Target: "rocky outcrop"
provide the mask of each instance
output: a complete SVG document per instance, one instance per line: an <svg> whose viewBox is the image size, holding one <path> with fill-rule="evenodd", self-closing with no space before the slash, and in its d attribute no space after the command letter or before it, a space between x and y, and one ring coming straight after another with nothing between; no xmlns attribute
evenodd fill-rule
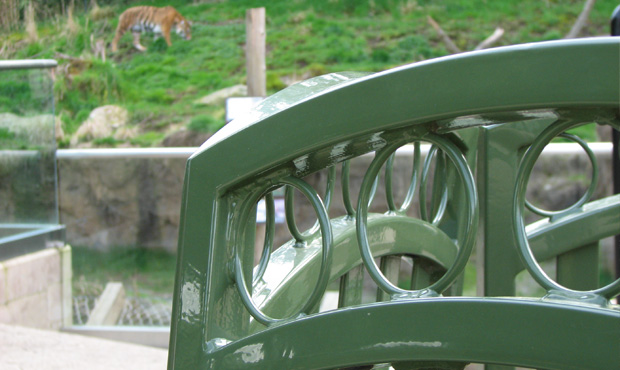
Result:
<svg viewBox="0 0 620 370"><path fill-rule="evenodd" d="M84 142L111 137L120 140L125 140L134 137L137 133L137 128L127 127L128 115L127 110L121 107L113 105L108 105L94 109L72 137L70 143L72 148L79 146L81 142Z"/></svg>

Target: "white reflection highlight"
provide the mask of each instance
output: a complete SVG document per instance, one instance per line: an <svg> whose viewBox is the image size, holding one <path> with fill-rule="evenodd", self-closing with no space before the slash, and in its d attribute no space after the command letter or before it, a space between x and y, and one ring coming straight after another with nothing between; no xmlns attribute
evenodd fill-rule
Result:
<svg viewBox="0 0 620 370"><path fill-rule="evenodd" d="M244 363L256 363L264 359L264 353L262 350L263 343L259 343L245 346L239 349L234 352L236 354L240 354L241 358Z"/></svg>
<svg viewBox="0 0 620 370"><path fill-rule="evenodd" d="M442 347L442 343L438 341L429 342L413 341L399 341L395 342L378 343L372 347L375 347L391 348L403 346L414 347L424 347L437 348Z"/></svg>

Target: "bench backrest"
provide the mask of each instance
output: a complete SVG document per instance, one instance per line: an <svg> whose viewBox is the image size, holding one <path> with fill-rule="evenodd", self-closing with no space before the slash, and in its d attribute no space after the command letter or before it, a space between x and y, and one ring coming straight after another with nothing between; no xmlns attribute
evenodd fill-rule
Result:
<svg viewBox="0 0 620 370"><path fill-rule="evenodd" d="M620 42L612 37L513 46L426 61L375 74L345 73L324 75L292 86L263 101L246 117L237 119L215 134L188 160L184 188L169 360L169 369L300 368L337 368L387 363L396 369L461 368L468 362L547 368L611 368L617 365L620 310L609 301L620 293L620 279L604 287L590 287L596 268L571 269L582 257L592 262L598 240L616 234L620 227L620 196L589 202L589 195L569 210L543 216L536 224L524 227L525 189L536 158L551 139L578 125L594 122L619 128ZM386 190L391 189L392 154L401 146L414 142L415 169L410 193L401 208L388 190L388 213L368 212L376 180L386 166ZM462 274L480 234L478 258L484 258L484 297L459 297ZM271 192L285 185L286 217L292 240L273 251L274 210ZM294 222L293 188L307 198L317 218L316 226L301 233ZM525 268L548 294L543 298L513 298L515 274ZM375 152L356 197L349 196L348 160ZM256 204L264 197L267 211L265 246L259 264L255 267ZM328 215L337 166L341 174L345 212L340 218ZM339 286L338 309L316 313L329 283ZM536 260L558 257L563 267L556 283L541 270ZM329 171L326 195L322 196L302 178L322 170ZM362 304L365 271L380 289L375 303ZM398 284L402 255L414 263L405 288ZM413 217L409 202L417 193L420 217ZM419 142L433 144L422 164Z"/></svg>

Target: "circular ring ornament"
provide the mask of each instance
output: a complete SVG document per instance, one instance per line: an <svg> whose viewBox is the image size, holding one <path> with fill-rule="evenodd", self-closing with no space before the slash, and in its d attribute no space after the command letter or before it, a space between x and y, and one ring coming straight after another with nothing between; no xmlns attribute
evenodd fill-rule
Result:
<svg viewBox="0 0 620 370"><path fill-rule="evenodd" d="M420 156L421 158L420 141L414 142L413 157L413 165L412 174L410 180L410 184L406 195L400 207L397 207L395 203L392 186L393 170L393 165L395 158L395 153L392 153L388 159L386 164L385 175L385 189L388 206L388 211L393 212L406 213L411 206L415 195L415 191L417 187L420 169Z"/></svg>
<svg viewBox="0 0 620 370"><path fill-rule="evenodd" d="M350 160L345 160L342 165L342 172L341 177L342 191L343 201L347 215L351 219L355 216L356 212L353 206L351 201L350 190ZM371 194L369 198L369 204L372 203L378 187L379 178L378 177L374 179L372 187Z"/></svg>
<svg viewBox="0 0 620 370"><path fill-rule="evenodd" d="M387 146L377 154L367 171L362 184L358 201L358 211L356 215L356 231L362 260L372 278L382 290L393 296L413 297L440 294L448 288L458 277L463 270L470 256L476 238L478 211L476 190L473 176L464 157L455 145L443 137L431 133L417 140L424 140L436 145L444 152L453 163L465 190L464 193L466 210L465 220L460 224L465 228L463 232L459 232L458 242L459 247L457 255L453 264L440 279L427 288L420 290L405 290L397 287L387 280L376 264L372 255L368 241L367 230L368 202L373 182L384 163L395 150L411 140L396 142Z"/></svg>
<svg viewBox="0 0 620 370"><path fill-rule="evenodd" d="M265 234L263 245L263 249L257 270L253 277L253 283L255 283L262 278L269 262L270 257L273 246L275 231L275 203L272 191L269 192L264 195L266 211Z"/></svg>
<svg viewBox="0 0 620 370"><path fill-rule="evenodd" d="M239 254L239 249L235 247L234 264L234 277L238 292L244 305L251 315L259 322L265 325L281 322L308 312L318 304L327 287L331 270L333 237L328 215L324 205L314 189L303 180L293 177L288 177L280 180L277 186L284 185L289 185L300 191L311 203L317 215L319 226L322 236L322 247L321 266L317 283L307 302L297 313L287 318L278 319L272 318L264 314L253 302L244 277L242 264ZM246 225L248 221L250 214L254 207L245 207L242 211L240 219L240 225ZM237 240L244 240L243 228L238 228ZM254 197L253 201L248 203L252 204L263 196L266 190L263 190L258 197Z"/></svg>
<svg viewBox="0 0 620 370"><path fill-rule="evenodd" d="M602 296L609 300L620 293L620 278L609 284L600 288L588 291L578 291L567 288L557 283L546 274L536 260L532 252L526 235L523 215L525 203L525 195L528 181L536 161L542 152L544 148L551 140L565 131L576 126L579 126L581 122L577 123L571 120L566 120L550 126L542 132L534 143L529 147L524 156L519 167L517 175L517 181L515 185L512 214L513 216L513 225L517 242L518 252L522 259L526 268L535 281L549 292L556 291L567 293L573 296L585 293L593 294ZM570 209L575 208L574 204Z"/></svg>
<svg viewBox="0 0 620 370"><path fill-rule="evenodd" d="M291 186L285 186L285 207L286 221L289 231L295 240L296 242L296 246L303 247L307 241L313 238L319 230L319 222L315 223L309 230L304 233L300 232L296 224L294 210L294 193ZM325 194L324 209L329 209L335 186L336 166L331 166L328 171L326 190Z"/></svg>
<svg viewBox="0 0 620 370"><path fill-rule="evenodd" d="M597 186L598 180L598 166L596 158L594 154L585 141L574 135L566 133L561 133L559 136L575 142L580 145L589 157L592 167L592 172L590 185L585 194L574 204L565 209L557 211L550 211L541 209L533 205L525 198L525 206L534 213L544 217L553 217L570 212L584 205L592 196ZM534 144L540 145L536 140ZM538 159L537 155L536 159ZM543 147L543 148L547 143Z"/></svg>
<svg viewBox="0 0 620 370"><path fill-rule="evenodd" d="M438 150L436 146L433 145L429 151L423 167L421 178L420 195L420 213L421 219L430 222L434 225L438 225L441 221L445 213L449 196L448 185L446 181L447 169L445 160L441 154L438 155L437 164L437 172L441 170L440 176L441 176L439 181L443 184L443 189L439 205L435 208L437 208L435 216L431 216L432 210L427 210L427 194L426 187L428 180L431 163ZM430 208L434 208L433 204Z"/></svg>

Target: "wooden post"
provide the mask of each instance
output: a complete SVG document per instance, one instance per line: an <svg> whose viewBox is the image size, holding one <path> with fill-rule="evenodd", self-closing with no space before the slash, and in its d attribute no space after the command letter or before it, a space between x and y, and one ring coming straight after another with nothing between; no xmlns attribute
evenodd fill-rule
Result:
<svg viewBox="0 0 620 370"><path fill-rule="evenodd" d="M266 42L265 15L265 8L254 8L246 10L246 66L247 78L248 96L261 97L266 97L266 78L265 49Z"/></svg>
<svg viewBox="0 0 620 370"><path fill-rule="evenodd" d="M125 301L125 293L122 282L108 282L97 303L91 313L86 325L90 326L111 325L115 325L121 316Z"/></svg>

